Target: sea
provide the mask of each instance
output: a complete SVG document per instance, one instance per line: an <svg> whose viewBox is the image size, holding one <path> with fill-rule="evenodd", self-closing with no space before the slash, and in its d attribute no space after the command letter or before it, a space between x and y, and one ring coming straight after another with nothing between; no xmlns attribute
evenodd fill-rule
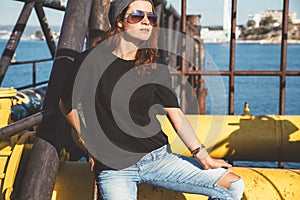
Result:
<svg viewBox="0 0 300 200"><path fill-rule="evenodd" d="M243 114L245 101L250 105L250 115L279 115L279 93L280 80L278 76L236 76L235 81L234 110L234 114L238 115ZM238 43L236 46L236 51L235 70L280 70L280 62L281 48L280 44L243 44ZM228 90L229 80L227 76L205 76L206 86L209 90L219 92L209 92L207 99L207 114L227 114L228 110ZM207 70L229 70L229 51L230 47L228 43L220 44L204 44L205 54L204 65ZM14 56L13 60L20 61L25 61L38 59L51 58L51 54L45 41L21 40ZM18 88L32 83L32 64L25 64L23 65L14 65L9 67L1 86L2 87L13 87ZM285 115L300 115L300 76L288 76L286 79L286 84ZM300 44L288 44L287 49L287 70L300 70ZM37 82L48 80L51 72L52 61L37 64ZM274 162L237 162L233 164L240 165L266 167L277 167L278 163ZM285 167L290 168L300 168L300 163L285 163ZM7 40L0 40L0 53L4 50Z"/></svg>

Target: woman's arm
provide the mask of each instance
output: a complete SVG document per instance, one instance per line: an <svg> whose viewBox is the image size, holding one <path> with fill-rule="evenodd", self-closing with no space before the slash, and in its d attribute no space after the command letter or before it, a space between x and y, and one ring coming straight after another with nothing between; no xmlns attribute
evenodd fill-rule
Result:
<svg viewBox="0 0 300 200"><path fill-rule="evenodd" d="M164 108L172 125L183 142L187 147L190 151L193 151L199 147L201 147L201 143L197 137L194 130L184 114L181 110L180 108ZM227 168L232 166L224 161L225 160L219 159L215 159L211 157L210 156L207 152L205 148L200 150L198 153L194 154L195 157L202 166L206 169L223 167Z"/></svg>
<svg viewBox="0 0 300 200"><path fill-rule="evenodd" d="M81 131L80 126L79 117L78 113L76 109L72 109L69 113L67 110L62 100L60 98L59 105L60 109L63 114L67 120L68 120L71 125L76 131L78 133L82 132Z"/></svg>
<svg viewBox="0 0 300 200"><path fill-rule="evenodd" d="M76 109L72 109L69 113L67 110L62 100L60 98L59 105L60 109L63 114L67 120L68 120L71 125L76 131L77 133L81 133L79 118L79 115L77 110ZM90 170L93 171L95 163L94 159L88 152L88 159L91 165L91 166ZM79 146L82 150L86 150L81 141L78 142L82 145L79 145Z"/></svg>

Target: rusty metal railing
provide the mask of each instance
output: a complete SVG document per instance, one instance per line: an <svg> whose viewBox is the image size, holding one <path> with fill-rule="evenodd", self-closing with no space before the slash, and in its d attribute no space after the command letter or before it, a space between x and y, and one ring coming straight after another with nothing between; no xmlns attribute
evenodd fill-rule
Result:
<svg viewBox="0 0 300 200"><path fill-rule="evenodd" d="M19 65L31 64L32 66L32 83L30 84L18 87L15 88L18 90L20 90L25 89L42 85L48 83L48 80L37 82L37 64L40 63L51 62L54 60L51 58L48 58L44 59L33 60L25 61L21 61L13 62L9 65L12 67Z"/></svg>
<svg viewBox="0 0 300 200"><path fill-rule="evenodd" d="M4 50L0 60L0 85L3 80L8 68L11 63L14 54L24 31L32 10L35 9L38 18L47 42L52 58L53 60L56 50L56 46L53 35L44 12L43 6L60 10L65 10L65 7L61 5L60 1L35 1L33 0L29 1L21 0L17 0L24 2L24 6L14 27L11 35Z"/></svg>
<svg viewBox="0 0 300 200"><path fill-rule="evenodd" d="M196 70L184 72L173 72L172 74L176 75L195 76L195 77L219 75L229 77L229 90L228 114L233 115L234 113L234 103L235 81L235 76L276 76L280 77L279 113L281 115L285 115L285 109L286 87L286 76L300 76L300 70L286 70L287 50L287 44L288 36L287 38L288 26L288 17L289 9L288 11L289 4L289 0L284 0L283 3L282 33L281 48L280 70L266 70L262 71L250 70L235 70L236 45L236 36L235 32L236 28L237 6L237 0L232 0L231 11L231 24L230 45L229 66L229 70L213 71L206 70L200 67L200 70ZM203 87L200 82L197 86ZM185 15L184 9L182 11Z"/></svg>
<svg viewBox="0 0 300 200"><path fill-rule="evenodd" d="M235 31L236 27L237 5L237 0L232 0L231 21L231 27L230 50L230 61L229 65L230 67L229 71L222 71L218 73L224 76L229 76L229 107L228 114L234 114L234 100L235 76L280 76L280 89L279 87L280 92L279 101L280 101L279 106L279 114L284 116L285 112L285 108L286 86L286 76L300 76L300 70L286 70L287 50L287 44L288 36L287 38L288 26L289 0L284 0L283 3L282 33L281 48L281 56L280 71L273 71L269 70L263 71L239 71L235 70L235 54L236 40ZM212 75L212 73L206 72L199 72L199 73L208 75Z"/></svg>
<svg viewBox="0 0 300 200"><path fill-rule="evenodd" d="M206 110L202 108L205 103L205 95L202 94L207 92L204 87L203 80L203 76L214 75L229 76L228 92L229 90L228 110L228 114L234 114L234 110L235 77L240 76L276 76L280 78L279 113L281 115L285 114L286 81L286 76L300 76L300 70L287 70L286 67L287 52L288 10L289 0L283 0L283 7L282 30L281 53L280 70L277 71L273 70L259 71L235 70L236 45L236 37L235 33L237 10L237 0L231 0L231 25L230 44L229 69L221 71L209 71L204 69L203 62L204 55L201 49L203 46L203 41L199 38L199 50L197 55L193 55L195 59L200 60L197 64L195 61L196 70L187 70L184 62L178 63L174 57L174 55L168 55L168 53L162 53L164 59L168 60L168 63L172 68L182 64L180 74L186 76L192 76L192 84L195 88L196 94L203 97L199 98L199 104L203 104L201 110ZM14 51L24 29L24 23L28 19L31 9L35 8L48 44L52 56L53 58L56 48L52 39L51 33L46 20L45 21L42 6L54 8L60 10L64 10L64 7L52 1L50 4L43 0L41 4L30 4L29 0L24 6L15 28L16 31L12 35L3 56L0 64L7 65L11 60ZM199 30L193 26L190 25L186 18L186 0L182 0L181 17L172 6L166 8L166 0L156 0L155 3L158 13L161 26L178 31L180 31L185 34L193 34L193 36L197 35ZM168 35L164 41L167 49L172 48L179 48L179 41L176 40L176 35ZM36 83L35 65L42 60L33 61L33 81L32 85L26 85L17 89L22 89L26 87L35 86L46 83L44 82ZM2 66L0 70L4 73L1 73L0 82L7 68ZM49 59L43 59L43 61L47 61ZM21 63L20 61L12 65ZM23 24L21 28L19 24ZM24 0L17 0L25 2Z"/></svg>

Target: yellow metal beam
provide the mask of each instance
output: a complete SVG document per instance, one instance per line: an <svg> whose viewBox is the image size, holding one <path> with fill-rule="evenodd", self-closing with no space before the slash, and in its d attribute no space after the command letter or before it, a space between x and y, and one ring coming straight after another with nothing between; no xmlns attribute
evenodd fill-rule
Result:
<svg viewBox="0 0 300 200"><path fill-rule="evenodd" d="M211 116L187 115L188 119L191 123L201 141L205 143L213 157L230 159L235 160L263 160L300 161L299 156L294 153L300 151L300 116ZM244 179L246 186L244 198L249 200L256 199L281 199L298 200L300 196L300 191L298 188L300 184L300 170L256 168L238 167L233 167L232 170ZM93 199L93 192L94 178L89 169L89 163L66 162L62 162L56 181L53 193L52 200L85 199ZM9 145L0 151L0 159L6 157L5 161L0 161L0 182L2 177L8 178L8 182L5 186L7 200L12 192L13 183L17 170L18 163L22 153L19 146L25 143L25 136L19 140L14 149L15 153L11 153L12 149ZM182 199L195 200L208 199L202 195L187 194L171 191L155 187L143 183L139 187L138 200L144 200L149 199L153 200L158 199ZM165 117L159 116L161 122L164 130L168 135L171 145L173 151L180 154L190 155L186 148L177 136L170 123ZM6 159L11 155L11 160ZM11 165L6 163L11 162Z"/></svg>
<svg viewBox="0 0 300 200"><path fill-rule="evenodd" d="M15 146L14 146L8 161L7 167L6 167L4 179L2 189L1 191L5 198L5 200L10 200L11 195L13 191L13 188L15 179L18 169L21 158L23 151L26 139L30 136L34 134L34 132L25 132L20 138Z"/></svg>
<svg viewBox="0 0 300 200"><path fill-rule="evenodd" d="M10 113L11 113L10 109L12 104L12 100L11 98L15 96L17 93L17 91L13 88L0 88L0 128L1 128L7 125L10 121Z"/></svg>
<svg viewBox="0 0 300 200"><path fill-rule="evenodd" d="M232 171L241 176L245 182L245 191L243 200L252 200L259 199L257 200L273 199L299 200L300 196L300 192L299 188L300 182L300 170L299 170L260 168L236 167L232 167ZM94 180L93 176L89 170L90 166L88 163L68 162L62 162L56 181L53 193L52 200L82 200L80 199L92 200ZM138 200L159 200L163 199L186 200L208 200L207 196L196 194L190 194L172 191L146 184L140 184L138 191Z"/></svg>
<svg viewBox="0 0 300 200"><path fill-rule="evenodd" d="M71 162L67 161L65 162L61 162L57 176L52 196L52 200L92 200L94 193L94 176L90 169L90 163L75 162Z"/></svg>
<svg viewBox="0 0 300 200"><path fill-rule="evenodd" d="M5 141L5 144L7 144L7 146L3 147L0 151L0 190L3 187L3 184L6 172L6 168L9 158L10 154L11 156L12 151L12 147L10 146L8 146L9 143L6 143ZM0 191L0 200L4 199L4 195L1 190ZM0 143L4 143L4 142L2 142Z"/></svg>
<svg viewBox="0 0 300 200"><path fill-rule="evenodd" d="M300 182L300 170L281 169L267 168L248 168L234 167L233 171L238 174L243 178L245 182L245 186L244 199L251 200L257 199L261 199L296 200L300 198L300 192L299 188Z"/></svg>
<svg viewBox="0 0 300 200"><path fill-rule="evenodd" d="M283 161L300 162L300 156L296 156L294 152L300 152L300 116L229 116L201 115L187 115L188 119L194 128L199 138L208 148L212 156L218 158L224 158L230 160L270 161ZM177 153L189 156L190 155L185 146L178 137L168 120L162 116L158 116L163 126L163 129L168 135L172 150Z"/></svg>

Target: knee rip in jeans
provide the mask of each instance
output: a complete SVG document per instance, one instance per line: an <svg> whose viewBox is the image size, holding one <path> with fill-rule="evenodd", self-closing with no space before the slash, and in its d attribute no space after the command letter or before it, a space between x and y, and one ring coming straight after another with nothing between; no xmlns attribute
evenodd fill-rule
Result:
<svg viewBox="0 0 300 200"><path fill-rule="evenodd" d="M240 176L237 175L229 171L223 175L217 182L217 186L218 185L227 189L229 189L231 185L231 183L235 182L239 180L240 180Z"/></svg>

